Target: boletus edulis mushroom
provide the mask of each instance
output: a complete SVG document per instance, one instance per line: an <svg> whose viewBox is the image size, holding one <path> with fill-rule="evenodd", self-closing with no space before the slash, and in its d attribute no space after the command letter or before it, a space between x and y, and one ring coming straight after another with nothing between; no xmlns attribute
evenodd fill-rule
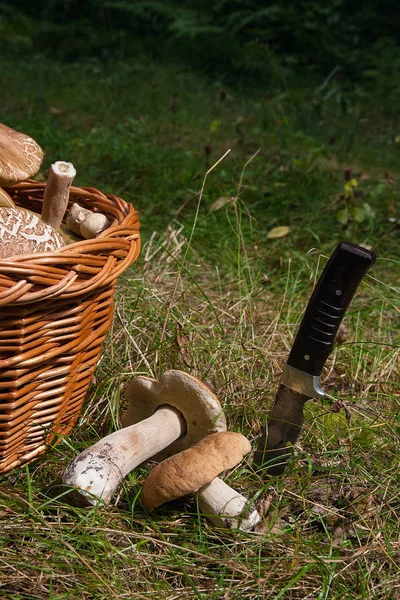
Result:
<svg viewBox="0 0 400 600"><path fill-rule="evenodd" d="M252 531L261 520L261 516L245 497L238 493L217 476L223 472L234 467L240 463L245 454L251 452L251 446L246 437L239 433L224 431L207 436L191 447L166 459L155 467L145 481L142 492L142 498L143 506L150 512L164 503L184 496L197 494L200 510L213 524L219 527L234 529L238 528L244 531Z"/></svg>
<svg viewBox="0 0 400 600"><path fill-rule="evenodd" d="M34 176L39 170L42 163L44 154L42 148L29 136L0 123L0 207L15 207L13 200L1 186L7 186L24 181L26 179Z"/></svg>
<svg viewBox="0 0 400 600"><path fill-rule="evenodd" d="M37 142L27 135L17 131L3 124L0 124L0 186L9 186L34 176L39 170L43 160L43 151Z"/></svg>
<svg viewBox="0 0 400 600"><path fill-rule="evenodd" d="M102 439L76 457L68 466L63 475L63 482L75 488L92 503L101 500L108 504L122 479L138 465L151 458L162 460L195 444L209 434L226 430L226 421L219 401L209 388L193 376L179 370L171 370L164 373L159 381L146 377L136 377L129 385L126 392L129 405L121 420L124 427Z"/></svg>
<svg viewBox="0 0 400 600"><path fill-rule="evenodd" d="M8 259L16 255L53 251L65 245L62 236L49 225L41 220L39 216L29 211L21 209L9 207L0 207L0 259Z"/></svg>
<svg viewBox="0 0 400 600"><path fill-rule="evenodd" d="M75 171L70 163L58 162L50 167L48 181L45 188L42 215L42 220L36 214L21 208L17 208L9 195L0 187L0 217L1 237L0 258L7 258L19 254L28 254L36 252L53 251L65 245L63 238L57 232L64 214L68 202L69 190ZM34 176L38 171L43 161L43 150L32 138L5 125L0 123L0 186L11 186Z"/></svg>

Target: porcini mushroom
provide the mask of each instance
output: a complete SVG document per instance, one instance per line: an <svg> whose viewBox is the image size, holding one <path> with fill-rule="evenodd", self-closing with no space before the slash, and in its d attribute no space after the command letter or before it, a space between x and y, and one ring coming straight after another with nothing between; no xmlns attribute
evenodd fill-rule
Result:
<svg viewBox="0 0 400 600"><path fill-rule="evenodd" d="M150 512L163 503L188 495L197 494L200 510L217 526L227 528L238 528L244 531L251 531L260 522L261 517L257 510L249 506L249 501L243 496L239 494L218 477L222 472L235 466L242 460L243 456L251 451L251 446L246 437L239 433L225 431L209 435L190 448L166 459L155 467L145 481L142 492L142 498L143 506Z"/></svg>
<svg viewBox="0 0 400 600"><path fill-rule="evenodd" d="M43 160L43 150L33 139L25 134L18 132L4 124L0 124L0 186L9 186L34 176L39 170Z"/></svg>
<svg viewBox="0 0 400 600"><path fill-rule="evenodd" d="M204 437L212 433L226 430L226 421L219 401L209 388L193 376L178 370L165 371L159 381L146 377L136 377L127 388L128 407L121 420L123 428L107 436L77 456L68 466L63 475L63 482L76 488L93 503L100 499L105 503L109 503L114 492L124 477L137 466L150 458L161 460L195 444Z"/></svg>
<svg viewBox="0 0 400 600"><path fill-rule="evenodd" d="M10 258L10 257L21 254L29 254L37 252L53 251L65 245L63 238L49 225L43 222L38 215L29 211L21 209L9 207L0 207L0 259Z"/></svg>
<svg viewBox="0 0 400 600"><path fill-rule="evenodd" d="M49 167L48 179L45 188L43 197L42 214L41 213L42 220L49 224L57 230L60 226L68 204L70 188L73 180L77 172L71 162L57 161Z"/></svg>
<svg viewBox="0 0 400 600"><path fill-rule="evenodd" d="M71 207L68 214L66 222L67 226L75 233L82 236L83 238L88 239L94 238L111 225L110 222L104 214L91 211L82 207L78 203L74 203Z"/></svg>

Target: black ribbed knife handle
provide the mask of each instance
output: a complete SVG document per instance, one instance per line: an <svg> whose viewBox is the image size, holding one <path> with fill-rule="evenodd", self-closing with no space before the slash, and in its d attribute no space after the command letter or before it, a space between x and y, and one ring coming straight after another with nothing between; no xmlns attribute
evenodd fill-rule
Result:
<svg viewBox="0 0 400 600"><path fill-rule="evenodd" d="M373 252L348 242L341 242L330 257L310 299L287 361L290 366L312 375L319 376L326 361L333 348L334 340L343 317L364 275L375 261L376 257Z"/></svg>

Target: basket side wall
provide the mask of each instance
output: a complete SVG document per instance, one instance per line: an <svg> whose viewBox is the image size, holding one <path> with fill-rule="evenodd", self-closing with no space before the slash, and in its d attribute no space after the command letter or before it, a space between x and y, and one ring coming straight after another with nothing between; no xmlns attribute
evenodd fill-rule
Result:
<svg viewBox="0 0 400 600"><path fill-rule="evenodd" d="M75 298L18 307L2 307L0 321L0 474L27 462L42 453L48 444L56 442L71 430L77 419L101 353L102 345L111 325L113 314L114 284L112 284Z"/></svg>

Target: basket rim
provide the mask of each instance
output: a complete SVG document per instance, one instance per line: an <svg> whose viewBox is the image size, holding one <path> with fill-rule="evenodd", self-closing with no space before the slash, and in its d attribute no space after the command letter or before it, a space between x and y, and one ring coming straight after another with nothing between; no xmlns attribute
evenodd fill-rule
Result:
<svg viewBox="0 0 400 600"><path fill-rule="evenodd" d="M0 259L0 305L31 303L59 297L72 298L91 291L96 288L111 284L136 260L140 252L140 224L138 212L132 204L112 194L106 194L92 187L83 187L71 186L68 205L64 221L73 203L77 202L83 206L110 216L111 225L96 238L74 242L52 251L16 255L5 259ZM4 188L19 208L26 208L33 206L40 209L46 184L31 179Z"/></svg>

